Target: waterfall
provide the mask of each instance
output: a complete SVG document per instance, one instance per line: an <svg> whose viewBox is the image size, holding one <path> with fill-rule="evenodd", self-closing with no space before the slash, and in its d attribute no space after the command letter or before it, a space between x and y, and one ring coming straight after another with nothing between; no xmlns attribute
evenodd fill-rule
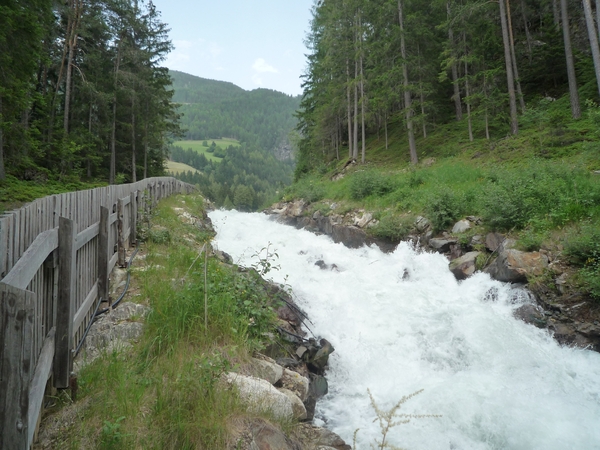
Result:
<svg viewBox="0 0 600 450"><path fill-rule="evenodd" d="M389 444L412 450L545 449L600 449L600 354L586 350L562 347L544 330L540 330L513 317L514 310L529 299L524 292L479 273L459 283L449 271L447 259L441 255L418 251L402 242L394 252L386 254L375 247L349 249L327 237L279 224L264 214L214 210L210 215L217 232L215 246L231 255L235 263L249 267L257 262L256 253L267 247L278 256L271 261L280 270L273 270L266 276L292 287L296 301L309 316L311 332L330 341L337 351L331 355L327 375L330 391L317 405L317 421L338 434L350 444L357 428L357 449L369 449L382 434L369 398L368 389L380 410L389 410L404 396L424 390L403 404L397 412L407 414L434 414L442 417L414 418L393 428L386 437Z"/></svg>

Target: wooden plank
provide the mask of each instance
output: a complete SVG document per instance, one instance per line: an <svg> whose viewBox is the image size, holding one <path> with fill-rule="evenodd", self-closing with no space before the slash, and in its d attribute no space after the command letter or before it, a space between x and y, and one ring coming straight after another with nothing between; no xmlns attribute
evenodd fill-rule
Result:
<svg viewBox="0 0 600 450"><path fill-rule="evenodd" d="M76 257L74 249L75 245L75 236L74 221L61 217L59 223L59 288L57 305L56 328L56 348L54 360L54 386L58 388L69 388L69 379L72 368L72 358L71 351L73 347L72 342L73 328L73 296L75 292Z"/></svg>
<svg viewBox="0 0 600 450"><path fill-rule="evenodd" d="M126 197L118 199L123 203L123 206L125 206L129 204L131 199L130 196L128 196Z"/></svg>
<svg viewBox="0 0 600 450"><path fill-rule="evenodd" d="M95 223L79 233L76 238L76 250L80 249L98 235L99 231L99 223Z"/></svg>
<svg viewBox="0 0 600 450"><path fill-rule="evenodd" d="M124 234L124 207L123 202L120 198L117 203L117 212L118 216L117 225L117 241L118 249L117 247L118 261L118 265L123 268L126 264L125 257Z"/></svg>
<svg viewBox="0 0 600 450"><path fill-rule="evenodd" d="M79 328L89 312L91 308L95 305L95 301L98 297L98 281L93 286L90 291L87 295L84 301L76 313L73 320L73 330L76 332Z"/></svg>
<svg viewBox="0 0 600 450"><path fill-rule="evenodd" d="M0 277L4 277L8 271L7 269L8 259L8 229L9 223L8 218L4 217L0 219Z"/></svg>
<svg viewBox="0 0 600 450"><path fill-rule="evenodd" d="M29 386L33 371L32 362L33 355L31 342L35 298L35 294L31 292L22 290L0 282L0 346L3 350L0 367L0 401L0 449L27 449L29 393Z"/></svg>
<svg viewBox="0 0 600 450"><path fill-rule="evenodd" d="M52 363L55 347L55 333L56 329L52 328L45 340L37 362L31 385L29 392L29 408L27 449L31 447L39 418L41 414L46 384L50 375L52 367Z"/></svg>
<svg viewBox="0 0 600 450"><path fill-rule="evenodd" d="M137 215L138 211L137 204L137 191L131 193L131 214L130 223L131 237L130 244L137 246Z"/></svg>
<svg viewBox="0 0 600 450"><path fill-rule="evenodd" d="M118 253L115 253L110 259L109 261L108 268L109 273L112 272L113 269L117 263L118 259Z"/></svg>
<svg viewBox="0 0 600 450"><path fill-rule="evenodd" d="M58 245L58 229L54 228L40 234L10 271L4 278L2 282L24 290L34 277L39 268L50 254Z"/></svg>
<svg viewBox="0 0 600 450"><path fill-rule="evenodd" d="M109 258L109 222L108 224L109 210L105 207L101 207L101 213L99 227L98 259L98 294L104 301L108 301L108 286L109 288L108 278L110 271L108 268Z"/></svg>
<svg viewBox="0 0 600 450"><path fill-rule="evenodd" d="M117 221L118 219L118 213L114 212L116 213L110 214L108 221L108 224L111 225Z"/></svg>

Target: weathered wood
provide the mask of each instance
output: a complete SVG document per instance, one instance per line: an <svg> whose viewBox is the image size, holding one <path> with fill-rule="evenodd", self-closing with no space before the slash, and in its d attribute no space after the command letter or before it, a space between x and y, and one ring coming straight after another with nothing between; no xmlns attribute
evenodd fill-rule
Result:
<svg viewBox="0 0 600 450"><path fill-rule="evenodd" d="M122 199L119 199L117 203L117 212L118 216L117 225L117 234L118 256L118 265L123 268L126 264L125 257L125 250L124 239L125 241L124 232L124 205Z"/></svg>
<svg viewBox="0 0 600 450"><path fill-rule="evenodd" d="M34 357L32 350L33 320L35 297L34 293L16 288L0 282L0 347L3 352L0 362L0 432L0 449L27 449L28 426L29 386L33 371Z"/></svg>
<svg viewBox="0 0 600 450"><path fill-rule="evenodd" d="M58 245L58 229L54 229L43 232L39 235L4 278L2 282L24 290L29 284L35 275L39 268L44 262L50 253L56 249Z"/></svg>
<svg viewBox="0 0 600 450"><path fill-rule="evenodd" d="M86 317L89 311L95 303L95 301L98 297L98 283L96 282L93 286L78 310L75 314L73 321L73 329L78 330L81 325Z"/></svg>
<svg viewBox="0 0 600 450"><path fill-rule="evenodd" d="M69 388L69 377L72 370L72 356L71 351L73 347L72 343L73 327L73 307L75 288L76 263L75 240L75 226L72 220L61 217L59 221L59 286L56 323L56 348L54 360L54 386L58 388Z"/></svg>
<svg viewBox="0 0 600 450"><path fill-rule="evenodd" d="M0 220L0 277L4 277L7 272L8 260L8 227L9 223L7 218L3 217Z"/></svg>
<svg viewBox="0 0 600 450"><path fill-rule="evenodd" d="M100 210L99 236L98 257L98 294L104 301L108 301L108 278L109 272L108 268L109 254L109 238L108 234L109 230L109 225L108 221L109 215L109 210L105 207L101 207Z"/></svg>
<svg viewBox="0 0 600 450"><path fill-rule="evenodd" d="M28 441L27 448L31 447L39 418L41 414L43 399L46 385L52 369L52 363L55 347L55 333L56 329L52 328L45 340L37 362L31 385L29 392L29 405L28 410L29 414L28 423Z"/></svg>
<svg viewBox="0 0 600 450"><path fill-rule="evenodd" d="M90 241L98 235L99 229L99 223L95 223L79 233L76 238L76 250L80 249Z"/></svg>
<svg viewBox="0 0 600 450"><path fill-rule="evenodd" d="M111 225L117 221L118 219L118 213L114 212L116 213L110 214L108 221L108 224Z"/></svg>
<svg viewBox="0 0 600 450"><path fill-rule="evenodd" d="M118 199L123 203L123 206L125 206L129 204L131 200L130 196L128 196L126 197Z"/></svg>
<svg viewBox="0 0 600 450"><path fill-rule="evenodd" d="M130 221L131 237L130 243L137 246L137 217L138 213L137 198L137 191L131 193L131 217Z"/></svg>

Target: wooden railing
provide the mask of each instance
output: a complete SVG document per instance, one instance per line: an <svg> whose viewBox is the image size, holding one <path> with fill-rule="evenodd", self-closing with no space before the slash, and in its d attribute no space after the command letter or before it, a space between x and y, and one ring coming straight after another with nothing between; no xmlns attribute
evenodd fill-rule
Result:
<svg viewBox="0 0 600 450"><path fill-rule="evenodd" d="M136 229L139 211L149 210L160 199L175 193L190 193L194 188L173 178L163 177L146 179L132 184L106 187L51 196L39 199L19 209L0 215L0 449L20 450L31 448L39 419L46 387L68 388L72 371L74 352L101 301L108 301L108 277L115 265L125 266L126 248L136 242Z"/></svg>

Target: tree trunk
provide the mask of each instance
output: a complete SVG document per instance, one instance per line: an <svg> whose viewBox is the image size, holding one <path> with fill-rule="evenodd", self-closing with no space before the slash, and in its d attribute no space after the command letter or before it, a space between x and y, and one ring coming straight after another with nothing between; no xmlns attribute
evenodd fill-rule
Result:
<svg viewBox="0 0 600 450"><path fill-rule="evenodd" d="M132 166L132 183L137 182L136 173L136 138L135 127L136 123L135 110L135 91L132 97L132 114L131 121L132 121L131 125L132 129L131 134L132 143L131 141L132 151L132 158L131 162Z"/></svg>
<svg viewBox="0 0 600 450"><path fill-rule="evenodd" d="M595 2L596 12L596 21L598 28L598 32L599 38L600 40L600 0L596 0Z"/></svg>
<svg viewBox="0 0 600 450"><path fill-rule="evenodd" d="M360 68L360 84L361 106L361 138L362 144L361 163L365 163L366 144L365 141L365 108L364 85L363 63L362 46L362 34L360 34L359 42L360 48L360 56L359 60ZM359 31L361 30L362 24L360 16L359 17Z"/></svg>
<svg viewBox="0 0 600 450"><path fill-rule="evenodd" d="M596 27L594 23L594 18L592 12L590 0L583 0L584 10L590 43L593 59L597 83L599 95L600 93L600 53L598 41L598 37L596 31Z"/></svg>
<svg viewBox="0 0 600 450"><path fill-rule="evenodd" d="M93 108L93 104L91 101L89 105L88 126L88 132L91 136L92 132L92 128ZM91 179L92 175L91 166L91 159L90 157L91 149L88 149L88 153L87 157L86 166L87 170L86 173L88 180Z"/></svg>
<svg viewBox="0 0 600 450"><path fill-rule="evenodd" d="M518 125L514 75L508 27L506 16L506 10L504 0L499 0L501 25L503 41L505 61L506 72L508 89L510 108L511 133L515 135L518 134Z"/></svg>
<svg viewBox="0 0 600 450"><path fill-rule="evenodd" d="M358 77L358 64L355 60L355 72L354 95L354 125L353 136L353 159L357 160L358 156L358 86L356 80Z"/></svg>
<svg viewBox="0 0 600 450"><path fill-rule="evenodd" d="M460 94L460 90L458 80L458 72L457 67L455 62L453 60L451 68L452 81L454 93L453 97L455 108L456 120L458 121L462 120L462 107ZM454 55L454 37L452 28L449 28L448 32L449 36L450 45L453 50ZM450 3L447 3L447 14L450 18Z"/></svg>
<svg viewBox="0 0 600 450"><path fill-rule="evenodd" d="M567 0L561 0L561 10L562 24L564 43L568 77L571 109L573 118L578 119L581 114L577 85L573 56L570 37L568 9L567 4Z"/></svg>
<svg viewBox="0 0 600 450"><path fill-rule="evenodd" d="M558 5L558 0L552 0L553 17L555 26L558 27L561 21L560 16L561 16L560 9Z"/></svg>
<svg viewBox="0 0 600 450"><path fill-rule="evenodd" d="M347 76L347 104L348 126L348 134L349 156L350 160L353 156L352 133L352 126L351 103L351 93L350 80L349 65L349 61L347 58L346 62Z"/></svg>
<svg viewBox="0 0 600 450"><path fill-rule="evenodd" d="M386 151L388 148L388 136L387 119L387 114L384 118L384 122L385 136L385 141Z"/></svg>
<svg viewBox="0 0 600 450"><path fill-rule="evenodd" d="M474 138L473 139L472 125L471 114L470 99L469 101L470 92L468 76L468 63L467 59L468 55L466 41L466 35L463 31L463 40L465 48L464 70L465 82L465 100L467 111L468 132L470 141L473 142Z"/></svg>
<svg viewBox="0 0 600 450"><path fill-rule="evenodd" d="M522 17L526 36L526 40L528 49L528 54L529 60L531 63L532 53L532 40L528 25L528 21L526 11L526 7L525 0L520 0L521 12Z"/></svg>
<svg viewBox="0 0 600 450"><path fill-rule="evenodd" d="M78 30L82 9L82 0L73 0L69 2L69 20L68 33L66 37L68 48L68 54L66 64L66 74L65 97L63 124L64 134L68 136L69 132L70 105L71 101L72 69L72 64L73 62L75 49L77 44Z"/></svg>
<svg viewBox="0 0 600 450"><path fill-rule="evenodd" d="M120 63L120 50L121 42L120 38L117 47L117 58L115 62L114 89L113 102L111 139L110 143L111 153L109 175L109 184L115 184L116 176L116 131L117 109L117 98L118 78Z"/></svg>
<svg viewBox="0 0 600 450"><path fill-rule="evenodd" d="M514 71L514 77L516 84L518 97L522 113L525 112L526 108L521 88L517 62L516 57L512 27L511 11L510 6L510 0L506 0L508 26L510 45L511 54L513 71Z"/></svg>
<svg viewBox="0 0 600 450"><path fill-rule="evenodd" d="M4 180L6 177L4 159L4 145L3 134L2 105L2 96L0 96L0 180Z"/></svg>
<svg viewBox="0 0 600 450"><path fill-rule="evenodd" d="M402 61L403 82L404 92L404 102L407 125L409 145L411 164L415 165L418 163L418 159L414 134L412 115L413 117L411 94L409 90L408 67L407 68L403 16L403 11L402 0L398 0L398 8L400 31L400 42Z"/></svg>

